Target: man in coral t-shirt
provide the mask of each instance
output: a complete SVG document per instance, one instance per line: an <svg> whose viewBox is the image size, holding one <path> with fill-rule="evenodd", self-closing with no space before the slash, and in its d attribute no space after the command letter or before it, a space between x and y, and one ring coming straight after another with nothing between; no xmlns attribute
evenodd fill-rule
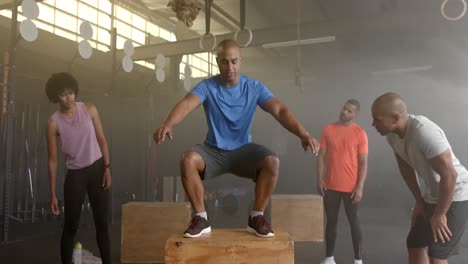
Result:
<svg viewBox="0 0 468 264"><path fill-rule="evenodd" d="M350 99L344 105L340 113L339 121L333 123L326 126L323 130L320 141L320 149L317 166L317 187L318 191L324 198L324 204L326 215L326 258L320 263L325 264L336 264L333 257L337 230L338 214L342 199L351 229L355 257L354 264L362 264L362 235L358 215L358 205L362 197L364 183L367 171L367 164L368 142L367 136L364 130L354 122L360 109L360 105L358 101L354 99Z"/></svg>

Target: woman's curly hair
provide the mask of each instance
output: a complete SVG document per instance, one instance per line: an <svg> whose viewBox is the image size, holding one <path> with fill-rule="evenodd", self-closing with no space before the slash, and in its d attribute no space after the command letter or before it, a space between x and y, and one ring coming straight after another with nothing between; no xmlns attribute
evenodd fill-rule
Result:
<svg viewBox="0 0 468 264"><path fill-rule="evenodd" d="M62 72L58 73L53 73L46 83L45 88L46 94L50 102L57 103L58 101L58 95L64 91L65 89L69 89L73 91L77 95L79 91L78 83L76 79L70 74L66 72Z"/></svg>

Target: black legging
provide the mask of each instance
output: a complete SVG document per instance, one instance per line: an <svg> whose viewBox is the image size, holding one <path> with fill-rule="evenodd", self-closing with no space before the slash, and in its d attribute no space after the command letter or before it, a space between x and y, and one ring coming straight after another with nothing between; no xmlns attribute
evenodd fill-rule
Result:
<svg viewBox="0 0 468 264"><path fill-rule="evenodd" d="M68 170L64 186L64 211L65 218L63 231L61 241L61 254L62 264L71 264L74 245L74 239L79 226L82 206L87 192L89 199L93 212L97 241L102 261L103 264L107 264L111 263L110 250L110 241L108 227L109 203L109 191L102 188L102 183L104 172L104 163L102 158L85 168L76 170Z"/></svg>
<svg viewBox="0 0 468 264"><path fill-rule="evenodd" d="M341 200L343 200L346 213L350 226L354 250L355 260L361 260L362 234L358 214L358 204L352 204L351 193L340 192L331 190L326 190L324 198L324 204L326 215L326 256L329 257L333 256L334 252L337 233L337 229L338 217Z"/></svg>

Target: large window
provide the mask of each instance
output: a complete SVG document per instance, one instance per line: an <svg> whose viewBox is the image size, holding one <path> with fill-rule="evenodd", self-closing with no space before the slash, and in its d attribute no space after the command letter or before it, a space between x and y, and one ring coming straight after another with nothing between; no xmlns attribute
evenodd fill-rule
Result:
<svg viewBox="0 0 468 264"><path fill-rule="evenodd" d="M40 11L40 15L35 22L38 28L69 39L78 42L82 40L79 31L79 26L83 21L87 21L92 25L93 31L93 37L90 43L92 47L104 51L110 50L111 38L111 30L113 26L117 28L117 48L122 50L125 40L131 39L136 47L147 44L147 39L152 36L161 38L170 41L176 41L175 34L154 24L145 18L122 7L111 3L109 0L45 0L38 3ZM154 69L154 64L144 61L137 61L138 64ZM0 15L12 18L11 10L1 10ZM26 19L22 14L21 6L19 8L18 21L22 21ZM112 12L114 9L114 18L112 26Z"/></svg>
<svg viewBox="0 0 468 264"><path fill-rule="evenodd" d="M40 15L35 22L38 28L77 42L81 41L82 39L79 33L79 27L82 21L88 21L92 26L94 34L90 43L92 47L104 51L109 51L111 42L111 31L112 27L117 27L117 48L122 49L125 41L129 39L133 41L135 47L149 44L150 37L158 37L172 42L176 40L175 34L151 22L146 18L123 7L113 4L108 0L45 0L38 3L40 11ZM185 78L184 69L186 64L190 64L193 78L200 78L217 74L219 73L213 53L204 52L196 54L184 55L180 67L180 79ZM155 64L145 61L136 61L136 63L152 69L155 69ZM11 18L12 16L11 10L0 10L0 15ZM22 21L26 19L22 14L21 6L19 8L18 21ZM112 12L115 16L112 20Z"/></svg>

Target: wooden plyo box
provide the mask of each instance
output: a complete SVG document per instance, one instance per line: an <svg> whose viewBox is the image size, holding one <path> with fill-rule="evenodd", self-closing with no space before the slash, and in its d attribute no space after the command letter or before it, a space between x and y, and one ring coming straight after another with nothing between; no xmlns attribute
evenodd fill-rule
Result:
<svg viewBox="0 0 468 264"><path fill-rule="evenodd" d="M271 196L271 223L274 230L281 228L289 233L293 241L324 241L324 225L323 200L320 195L310 194L290 195L280 194Z"/></svg>
<svg viewBox="0 0 468 264"><path fill-rule="evenodd" d="M122 206L122 224L121 247L121 263L164 263L164 249L167 238L171 235L177 233L182 235L188 224L191 218L191 210L190 203L152 202L131 202Z"/></svg>
<svg viewBox="0 0 468 264"><path fill-rule="evenodd" d="M167 240L165 249L166 253L165 260L166 264L200 263L207 264L235 264L244 263L267 264L294 264L294 243L289 237L288 233L281 231L276 231L274 238L262 238L258 237L254 234L249 233L244 229L214 229L211 233L205 234L198 238L184 238L181 234L173 235Z"/></svg>

